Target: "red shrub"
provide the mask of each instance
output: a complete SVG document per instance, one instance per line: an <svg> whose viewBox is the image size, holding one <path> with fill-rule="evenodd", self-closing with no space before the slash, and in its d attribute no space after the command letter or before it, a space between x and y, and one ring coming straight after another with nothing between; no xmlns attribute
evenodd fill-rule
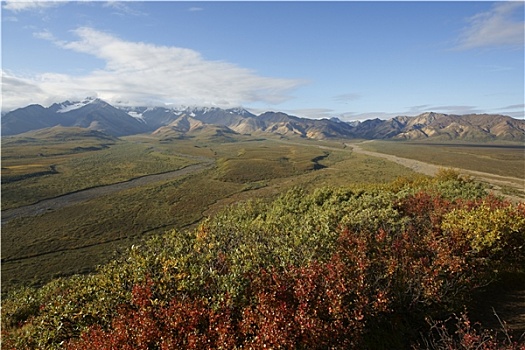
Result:
<svg viewBox="0 0 525 350"><path fill-rule="evenodd" d="M525 344L520 344L512 340L503 324L500 335L496 331L482 329L479 324L472 324L467 315L463 313L455 318L455 324L449 325L447 321L442 322L428 321L431 327L429 334L418 347L420 349L445 350L463 349L468 350L525 350Z"/></svg>
<svg viewBox="0 0 525 350"><path fill-rule="evenodd" d="M410 219L404 231L355 232L342 228L331 259L324 263L312 261L308 266L264 269L251 273L245 293L246 304L235 304L226 297L222 304L211 306L206 298L182 296L175 298L168 303L154 299L151 282L133 287L133 298L131 304L123 306L109 329L93 327L79 339L68 344L70 349L199 349L244 347L248 348L323 349L371 348L375 340L396 335L399 347L406 347L414 338L414 329L419 331L425 327L425 317L442 316L457 308L478 284L483 282L483 270L486 262L474 255L467 239L459 235L444 234L441 229L442 218L454 208L474 208L482 202L450 202L437 195L419 193L398 202L397 210ZM486 338L465 327L459 329L460 344L466 348ZM218 261L223 272L228 270L226 259L220 255ZM494 198L489 198L490 205L496 208L506 204ZM486 341L487 349L492 349L491 342ZM525 211L522 205L519 210Z"/></svg>
<svg viewBox="0 0 525 350"><path fill-rule="evenodd" d="M97 326L93 327L78 340L70 342L68 349L174 349L178 348L191 349L228 348L234 347L228 308L223 308L216 311L211 309L202 300L181 300L175 299L167 306L161 306L152 298L151 287L151 280L146 285L134 287L132 305L122 307L118 317L114 319L110 329L104 330Z"/></svg>

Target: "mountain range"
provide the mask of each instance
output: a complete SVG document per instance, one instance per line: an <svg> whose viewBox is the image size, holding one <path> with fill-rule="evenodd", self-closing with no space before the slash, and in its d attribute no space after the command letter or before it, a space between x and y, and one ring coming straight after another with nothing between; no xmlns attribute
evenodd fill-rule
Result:
<svg viewBox="0 0 525 350"><path fill-rule="evenodd" d="M268 112L256 115L242 108L226 109L207 107L166 108L162 107L116 107L100 99L88 98L82 101L56 103L47 108L36 104L14 110L3 115L1 119L1 132L3 136L20 134L26 132L60 125L64 127L77 127L100 131L115 137L135 134L148 133L164 138L190 137L199 134L228 137L228 135L241 134L259 135L269 133L286 136L293 135L315 139L350 138L408 140L432 140L441 141L450 140L481 141L500 140L525 142L525 121L498 114L478 114L456 115L428 112L414 117L400 116L386 120L376 119L348 122L342 121L337 118L325 119L313 119L297 117L280 112Z"/></svg>

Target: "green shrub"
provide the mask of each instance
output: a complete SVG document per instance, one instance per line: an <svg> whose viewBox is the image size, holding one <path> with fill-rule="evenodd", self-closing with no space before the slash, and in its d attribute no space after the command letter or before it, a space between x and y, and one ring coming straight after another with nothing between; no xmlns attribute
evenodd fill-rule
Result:
<svg viewBox="0 0 525 350"><path fill-rule="evenodd" d="M469 181L448 177L442 181L425 177L413 181L399 180L394 184L357 189L323 187L309 192L296 187L271 201L253 200L231 206L187 232L171 231L134 246L120 258L100 268L96 274L56 280L39 289L22 289L10 295L2 304L2 341L5 348L56 349L67 343L73 348L143 348L164 346L192 348L213 347L222 348L276 346L287 348L370 348L405 347L419 336L413 332L424 327L425 316L438 317L458 310L476 287L485 284L495 260L501 268L509 261L516 263L516 253L523 247L524 205L513 206L493 197L481 198L482 189Z"/></svg>
<svg viewBox="0 0 525 350"><path fill-rule="evenodd" d="M442 223L442 228L446 233L462 239L468 240L470 245L478 254L483 255L495 262L502 261L506 264L512 263L517 266L525 263L525 253L523 248L525 244L525 208L524 203L516 205L506 202L502 202L489 196L486 200L480 201L471 207L461 208L447 213Z"/></svg>

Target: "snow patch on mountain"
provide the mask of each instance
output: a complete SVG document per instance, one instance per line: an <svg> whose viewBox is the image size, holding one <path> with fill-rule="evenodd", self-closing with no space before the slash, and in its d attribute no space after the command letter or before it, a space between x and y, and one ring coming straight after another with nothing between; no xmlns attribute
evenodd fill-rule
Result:
<svg viewBox="0 0 525 350"><path fill-rule="evenodd" d="M56 112L58 113L64 113L79 109L83 107L96 101L96 99L92 98L86 98L85 100L73 102L67 101L59 105L62 107Z"/></svg>
<svg viewBox="0 0 525 350"><path fill-rule="evenodd" d="M145 119L144 121L143 113L141 113L134 111L130 111L126 113L136 119L144 123L146 123Z"/></svg>

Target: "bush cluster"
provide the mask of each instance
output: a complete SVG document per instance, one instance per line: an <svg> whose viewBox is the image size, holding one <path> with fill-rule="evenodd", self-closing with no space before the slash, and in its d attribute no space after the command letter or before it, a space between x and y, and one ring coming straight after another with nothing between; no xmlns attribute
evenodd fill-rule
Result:
<svg viewBox="0 0 525 350"><path fill-rule="evenodd" d="M447 171L434 179L400 180L388 185L356 189L326 187L307 192L299 188L288 191L272 201L253 200L230 207L188 232L172 231L133 247L124 256L101 268L97 274L56 280L37 290L21 289L4 301L2 312L2 344L5 348L72 349L197 349L272 348L295 349L410 348L429 328L426 318L442 319L462 309L474 289L487 284L502 271L520 268L525 261L522 248L525 243L525 206L512 204L485 194L481 186Z"/></svg>

